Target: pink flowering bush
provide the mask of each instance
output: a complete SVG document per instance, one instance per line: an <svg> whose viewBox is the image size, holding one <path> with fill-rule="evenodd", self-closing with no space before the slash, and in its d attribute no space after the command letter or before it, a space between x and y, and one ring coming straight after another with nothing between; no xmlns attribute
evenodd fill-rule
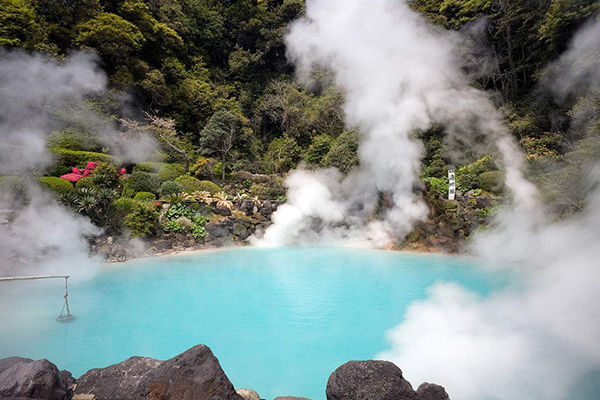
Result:
<svg viewBox="0 0 600 400"><path fill-rule="evenodd" d="M69 173L71 174L66 174L59 177L62 179L64 179L70 182L75 183L79 181L84 175L76 173Z"/></svg>
<svg viewBox="0 0 600 400"><path fill-rule="evenodd" d="M78 182L81 178L89 176L97 166L99 164L96 162L88 162L85 167L86 168L82 169L75 167L72 168L72 173L59 176L61 178L74 183Z"/></svg>

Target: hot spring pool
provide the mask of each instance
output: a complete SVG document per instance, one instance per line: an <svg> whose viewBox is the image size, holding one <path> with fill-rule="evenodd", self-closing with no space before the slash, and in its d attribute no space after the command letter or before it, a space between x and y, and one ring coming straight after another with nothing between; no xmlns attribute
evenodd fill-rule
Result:
<svg viewBox="0 0 600 400"><path fill-rule="evenodd" d="M62 306L63 281L36 281L4 283L0 288L0 358L14 355L36 359L45 357L78 377L90 368L107 366L135 355L149 356L161 359L169 358L197 344L208 344L219 359L224 370L236 388L250 387L267 399L283 395L305 396L317 400L324 399L327 378L338 366L351 359L369 359L389 347L385 337L386 332L401 322L407 306L416 300L425 298L428 286L440 281L454 281L483 295L502 283L499 279L474 268L473 261L460 258L358 250L312 248L264 249L244 248L190 255L147 259L103 267L93 280L69 282L71 312L77 316L72 323L62 324L54 321Z"/></svg>

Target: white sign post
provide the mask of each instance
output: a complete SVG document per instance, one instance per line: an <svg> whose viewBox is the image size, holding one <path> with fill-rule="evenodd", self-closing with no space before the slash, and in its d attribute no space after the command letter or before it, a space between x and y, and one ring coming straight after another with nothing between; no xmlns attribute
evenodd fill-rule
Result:
<svg viewBox="0 0 600 400"><path fill-rule="evenodd" d="M448 182L449 180L448 199L450 200L454 200L455 198L456 189L455 172L454 166L449 166L448 171Z"/></svg>

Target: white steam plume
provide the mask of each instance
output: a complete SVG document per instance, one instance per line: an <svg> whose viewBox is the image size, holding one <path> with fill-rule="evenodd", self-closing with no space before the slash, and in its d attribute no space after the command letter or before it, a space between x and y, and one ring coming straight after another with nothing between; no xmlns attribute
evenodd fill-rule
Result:
<svg viewBox="0 0 600 400"><path fill-rule="evenodd" d="M550 67L543 80L543 84L554 92L558 99L562 101L570 94L574 94L578 95L584 92L591 86L597 86L600 81L600 68L598 68L598 62L600 55L600 16L598 16L577 32L570 46L564 54Z"/></svg>
<svg viewBox="0 0 600 400"><path fill-rule="evenodd" d="M98 261L89 257L87 237L101 233L87 218L76 214L57 204L39 185L34 170L41 171L53 161L45 148L47 135L51 132L64 127L64 122L55 117L57 113L68 111L71 117L96 124L97 129L91 134L101 141L113 144L118 132L98 115L79 106L89 95L102 95L106 88L107 78L97 65L97 57L90 53L75 53L60 62L44 55L0 49L0 175L21 174L20 189L15 193L9 182L4 181L0 186L0 275L31 274L57 274L68 273L75 277L89 277L94 271ZM5 219L8 215L12 219L9 224ZM125 149L123 154L131 154Z"/></svg>
<svg viewBox="0 0 600 400"><path fill-rule="evenodd" d="M411 231L415 222L425 220L428 208L414 190L420 186L419 175L424 146L415 136L416 131L428 129L435 123L443 124L451 140L466 141L482 133L497 145L501 161L507 172L507 184L512 190L517 203L530 208L535 202L535 188L523 179L521 172L521 152L501 123L501 117L484 93L470 87L455 58L456 36L430 26L404 2L392 0L308 0L306 17L293 23L286 38L289 59L296 64L298 79L310 86L315 67L332 72L334 81L345 93L345 119L349 128L358 128L365 137L359 148L360 167L345 178L332 171L295 171L287 180L289 190L287 203L279 208L273 218L274 223L256 243L260 245L286 245L306 241L325 240L338 244L380 247L395 239L401 239ZM384 193L391 204L380 220L373 220L379 208L380 193Z"/></svg>
<svg viewBox="0 0 600 400"><path fill-rule="evenodd" d="M553 223L550 216L544 216L540 206L535 212L523 212L518 208L505 210L496 219L494 229L476 236L472 246L473 253L501 268L510 270L519 285L498 291L485 299L452 283L439 283L432 287L428 299L410 306L403 323L388 333L392 348L378 356L393 361L404 368L409 379L417 381L435 381L444 385L452 397L464 400L494 399L503 400L530 400L536 399L557 400L596 398L600 395L599 377L600 373L600 263L600 245L600 165L590 169L588 186L594 188L585 201L586 207L582 213ZM598 44L590 42L590 32L597 32L597 22L582 29L575 37L568 51L549 68L554 80L550 87L560 98L600 88L600 80L590 81L589 77L600 76L600 58L590 61L588 52ZM579 67L585 64L585 74Z"/></svg>

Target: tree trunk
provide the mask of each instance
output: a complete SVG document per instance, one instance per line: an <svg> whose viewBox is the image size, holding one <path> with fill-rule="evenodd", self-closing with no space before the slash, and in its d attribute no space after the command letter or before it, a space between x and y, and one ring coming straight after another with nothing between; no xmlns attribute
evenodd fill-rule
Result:
<svg viewBox="0 0 600 400"><path fill-rule="evenodd" d="M225 159L226 155L223 155L222 158L222 182L225 183Z"/></svg>

